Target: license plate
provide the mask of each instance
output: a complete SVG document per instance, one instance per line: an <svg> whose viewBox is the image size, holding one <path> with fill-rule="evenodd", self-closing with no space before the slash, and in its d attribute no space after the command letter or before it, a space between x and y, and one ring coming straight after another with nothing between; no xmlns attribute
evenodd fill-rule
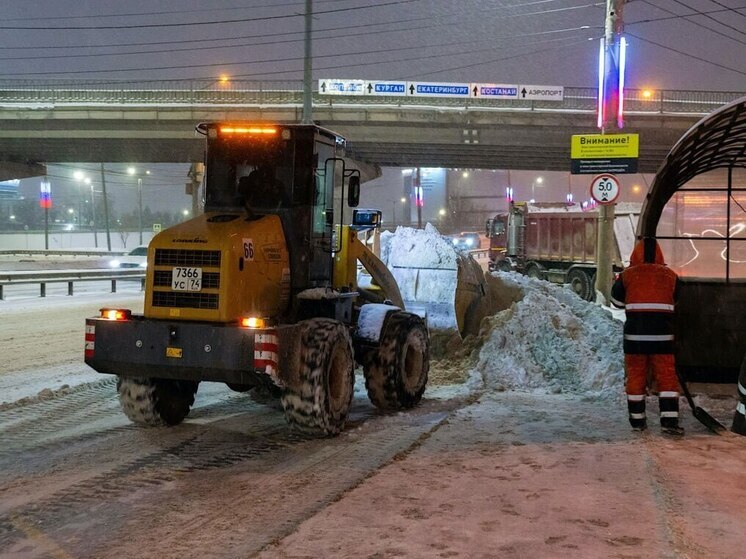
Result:
<svg viewBox="0 0 746 559"><path fill-rule="evenodd" d="M172 271L172 290L177 291L201 291L202 268L194 267L174 267Z"/></svg>
<svg viewBox="0 0 746 559"><path fill-rule="evenodd" d="M171 347L166 347L166 357L171 358L182 358L182 350L181 348Z"/></svg>

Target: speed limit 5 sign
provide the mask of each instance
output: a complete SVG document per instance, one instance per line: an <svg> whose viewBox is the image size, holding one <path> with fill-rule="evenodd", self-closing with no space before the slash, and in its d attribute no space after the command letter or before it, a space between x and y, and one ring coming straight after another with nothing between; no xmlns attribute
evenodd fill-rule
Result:
<svg viewBox="0 0 746 559"><path fill-rule="evenodd" d="M605 205L614 203L620 194L620 184L618 178L611 174L601 174L594 177L591 183L590 193L592 198L599 204Z"/></svg>

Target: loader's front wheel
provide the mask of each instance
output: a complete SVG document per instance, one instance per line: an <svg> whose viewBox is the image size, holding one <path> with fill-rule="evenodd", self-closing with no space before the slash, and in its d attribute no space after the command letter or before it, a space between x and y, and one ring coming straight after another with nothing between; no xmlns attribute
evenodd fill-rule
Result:
<svg viewBox="0 0 746 559"><path fill-rule="evenodd" d="M198 382L181 380L123 377L118 377L117 388L122 409L126 416L134 423L151 426L174 425L180 424L188 414L194 401L198 386Z"/></svg>
<svg viewBox="0 0 746 559"><path fill-rule="evenodd" d="M354 390L354 364L352 344L348 329L340 322L326 318L317 318L304 321L299 324L300 348L300 363L299 380L298 385L286 388L282 395L281 400L287 421L303 429L330 435L339 433L343 428L350 408Z"/></svg>
<svg viewBox="0 0 746 559"><path fill-rule="evenodd" d="M424 321L418 315L398 310L388 316L380 340L379 348L368 355L364 368L364 373L368 395L373 404L380 409L391 410L411 408L419 403L426 387L429 369L429 337Z"/></svg>

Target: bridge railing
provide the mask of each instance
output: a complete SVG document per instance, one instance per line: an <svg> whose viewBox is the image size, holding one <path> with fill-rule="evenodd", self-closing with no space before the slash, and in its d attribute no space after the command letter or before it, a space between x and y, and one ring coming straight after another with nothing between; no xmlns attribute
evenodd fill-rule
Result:
<svg viewBox="0 0 746 559"><path fill-rule="evenodd" d="M217 80L142 82L83 81L78 82L0 80L0 104L39 104L62 105L70 104L133 105L221 105L302 105L302 81L264 82L234 80L224 83ZM352 96L322 95L314 91L314 104L341 107L353 105L410 107L427 106L521 110L592 112L596 110L597 88L565 87L562 102L513 99L455 98ZM669 114L684 113L705 114L743 96L746 92L648 90L626 89L625 94L625 108L628 113L652 113Z"/></svg>

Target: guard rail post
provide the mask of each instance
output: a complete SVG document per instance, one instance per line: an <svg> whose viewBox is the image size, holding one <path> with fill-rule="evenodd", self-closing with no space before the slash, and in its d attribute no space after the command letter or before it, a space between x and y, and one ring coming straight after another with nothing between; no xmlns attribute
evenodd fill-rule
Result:
<svg viewBox="0 0 746 559"><path fill-rule="evenodd" d="M42 282L40 284L40 297L46 297L46 283Z"/></svg>

